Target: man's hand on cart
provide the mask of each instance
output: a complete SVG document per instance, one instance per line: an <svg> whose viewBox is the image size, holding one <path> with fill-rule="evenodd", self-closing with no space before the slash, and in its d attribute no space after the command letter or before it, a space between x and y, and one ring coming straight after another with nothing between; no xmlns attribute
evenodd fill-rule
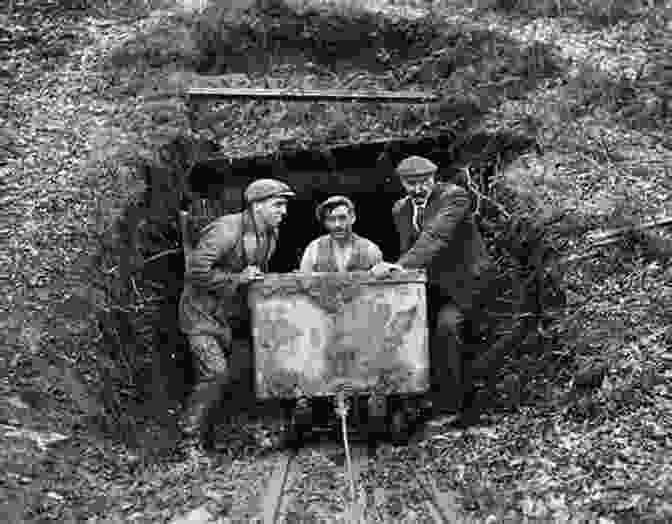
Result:
<svg viewBox="0 0 672 524"><path fill-rule="evenodd" d="M241 283L246 284L254 280L258 280L263 278L263 273L258 266L253 265L249 265L240 273L239 278Z"/></svg>
<svg viewBox="0 0 672 524"><path fill-rule="evenodd" d="M396 271L403 271L403 267L397 264L386 262L381 262L377 264L370 270L375 278L382 278L388 276L391 272Z"/></svg>

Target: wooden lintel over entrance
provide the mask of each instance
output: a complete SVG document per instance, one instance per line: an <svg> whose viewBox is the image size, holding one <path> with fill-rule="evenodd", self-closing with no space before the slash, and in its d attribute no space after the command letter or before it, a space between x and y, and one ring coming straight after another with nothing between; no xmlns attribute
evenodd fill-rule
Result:
<svg viewBox="0 0 672 524"><path fill-rule="evenodd" d="M266 100L299 101L307 102L316 101L351 102L423 103L432 102L438 100L438 96L432 93L404 91L360 91L336 90L298 90L251 88L220 88L192 87L187 90L187 96L189 100L220 99L243 99Z"/></svg>

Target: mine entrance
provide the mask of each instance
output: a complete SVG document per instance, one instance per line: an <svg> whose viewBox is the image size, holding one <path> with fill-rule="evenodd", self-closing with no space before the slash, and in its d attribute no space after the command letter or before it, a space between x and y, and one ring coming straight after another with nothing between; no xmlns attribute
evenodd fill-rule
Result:
<svg viewBox="0 0 672 524"><path fill-rule="evenodd" d="M203 199L217 203L217 213L232 213L244 209L243 192L249 183L258 178L275 178L289 183L297 194L297 198L290 204L289 213L280 231L280 242L271 264L272 272L289 272L297 268L302 253L309 242L324 232L315 215L316 206L330 196L340 194L353 199L357 209L355 232L377 243L381 248L386 259L391 261L399 255L399 243L391 212L394 202L403 195L402 187L394 172L395 165L408 155L419 155L428 158L439 166L438 178L460 182L460 168L467 165L476 172L490 172L507 158L529 147L529 139L510 135L490 135L482 133L462 138L449 134L412 140L384 141L331 147L327 150L306 150L279 152L272 155L233 159L215 155L195 166L188 179L189 193L186 200Z"/></svg>
<svg viewBox="0 0 672 524"><path fill-rule="evenodd" d="M289 183L297 194L297 198L290 203L288 215L280 230L280 242L270 265L271 272L290 272L298 268L303 251L309 242L325 232L316 219L315 210L319 203L332 195L344 195L352 199L356 206L357 218L354 228L356 233L371 240L380 246L386 260L393 260L399 255L399 242L392 216L393 203L403 195L401 185L394 175L392 163L380 155L361 149L349 148L344 151L326 154L311 152L302 152L271 159L253 159L229 162L214 159L197 167L190 176L190 185L195 196L218 200L222 205L222 211L226 213L239 211L244 208L243 195L245 187L252 181L259 178L272 177Z"/></svg>
<svg viewBox="0 0 672 524"><path fill-rule="evenodd" d="M466 165L473 179L481 182L480 191L487 194L490 180L499 168L531 146L528 138L507 133L495 134L479 133L460 138L450 135L393 142L354 144L322 150L281 151L271 155L237 159L214 155L194 166L186 181L187 190L183 197L182 208L194 210L194 202L202 200L214 205L212 219L222 214L239 212L244 208L243 195L247 185L258 178L274 178L287 182L298 195L290 204L288 216L280 231L280 241L269 270L274 273L286 273L297 269L303 252L308 243L324 232L315 215L315 207L329 196L340 194L353 199L357 209L355 232L377 243L388 261L393 261L399 256L399 243L391 212L394 202L404 194L393 168L406 156L419 155L428 158L439 166L438 178L469 187L461 177ZM486 325L483 334L489 346L497 346L496 356L505 354L509 347L528 331L528 327L516 324L519 315L534 307L535 280L529 278L530 267L514 253L530 254L530 246L517 247L523 239L517 235L504 237L491 225L481 229L495 259L508 261L509 274L492 291L503 296L502 308L494 310L492 326ZM251 376L251 362L231 362L238 376ZM488 361L483 364L483 369L498 368L501 364L492 364ZM534 314L523 317L534 320ZM522 287L516 284L525 281Z"/></svg>
<svg viewBox="0 0 672 524"><path fill-rule="evenodd" d="M244 209L243 193L249 183L260 178L274 178L287 182L298 196L290 202L288 214L280 229L278 248L270 262L270 273L287 273L298 269L303 252L310 242L325 232L315 215L316 206L330 196L343 195L352 199L356 207L357 219L353 229L356 233L376 243L382 250L386 260L395 260L399 254L398 236L392 216L393 203L403 195L403 190L394 172L393 165L377 151L366 148L348 148L334 153L309 151L289 153L268 158L255 158L235 160L213 158L196 166L191 172L188 182L193 207L194 200L203 199L215 204L215 215L238 212ZM252 353L238 350L231 362L233 372L241 386L239 400L245 395L250 395L243 403L248 406L253 403L253 370ZM251 345L251 340L238 331L241 341ZM274 403L265 402L266 409L272 411L277 408Z"/></svg>

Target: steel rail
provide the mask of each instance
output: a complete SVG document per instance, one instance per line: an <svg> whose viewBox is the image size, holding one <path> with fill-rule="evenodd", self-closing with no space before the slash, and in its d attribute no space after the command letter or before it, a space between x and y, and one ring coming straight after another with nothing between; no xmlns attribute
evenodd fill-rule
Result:
<svg viewBox="0 0 672 524"><path fill-rule="evenodd" d="M286 510L291 500L289 493L293 481L298 475L296 462L297 452L291 451L284 451L279 453L277 462L263 498L263 524L289 524L286 519ZM405 465L408 476L423 495L426 510L436 524L468 524L473 521L460 512L456 492L440 490L431 475L423 471L419 471L412 465ZM353 443L350 447L350 454L353 476L356 484L360 486L355 500L350 500L350 510L361 501L360 495L364 490L360 481L371 457L365 444ZM387 515L383 508L391 490L383 488L376 488L367 500L374 503L365 514L360 514L356 521L353 520L350 524L355 524L376 522L381 523L388 522ZM338 445L334 442L326 442L308 448L326 454Z"/></svg>
<svg viewBox="0 0 672 524"><path fill-rule="evenodd" d="M425 504L434 521L443 524L466 524L470 521L463 516L459 512L455 494L449 491L443 492L436 487L436 482L426 473L413 470L411 476L422 493L423 492L427 500Z"/></svg>
<svg viewBox="0 0 672 524"><path fill-rule="evenodd" d="M310 450L326 456L332 455L336 451L345 453L343 467L346 479L346 501L345 516L349 524L374 524L392 522L385 509L388 498L395 495L397 489L374 486L364 486L362 479L367 469L371 467L377 470L377 457L371 455L369 445L360 441L349 441L346 433L340 436L341 442L330 440L309 445L298 450L286 450L278 453L277 460L270 480L263 496L263 524L287 524L287 510L292 499L290 492L295 479L299 476L300 463L297 459L302 450ZM434 523L441 524L470 524L475 522L462 512L458 500L458 494L454 491L440 489L431 474L423 467L414 463L401 463L399 468L406 471L404 477L410 479L422 496L424 507ZM411 436L408 445L413 446L429 437L428 428Z"/></svg>
<svg viewBox="0 0 672 524"><path fill-rule="evenodd" d="M287 488L297 474L295 464L298 452L289 450L280 452L276 466L273 472L263 500L263 524L279 524L284 522L284 513L289 501L287 494Z"/></svg>

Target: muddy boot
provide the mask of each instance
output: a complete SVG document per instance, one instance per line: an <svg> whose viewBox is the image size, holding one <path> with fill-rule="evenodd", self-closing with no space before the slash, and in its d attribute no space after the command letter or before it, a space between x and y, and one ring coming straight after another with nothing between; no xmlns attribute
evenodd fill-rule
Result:
<svg viewBox="0 0 672 524"><path fill-rule="evenodd" d="M189 413L185 414L180 422L182 438L178 448L179 455L181 455L182 459L194 462L202 462L208 459L211 451L211 446L205 442L201 433L201 423L200 419L202 415L195 412L203 407L190 406Z"/></svg>
<svg viewBox="0 0 672 524"><path fill-rule="evenodd" d="M197 458L210 454L215 451L215 445L216 413L221 403L222 390L225 384L225 378L199 383L188 400L179 424L183 435L183 450L186 455Z"/></svg>

